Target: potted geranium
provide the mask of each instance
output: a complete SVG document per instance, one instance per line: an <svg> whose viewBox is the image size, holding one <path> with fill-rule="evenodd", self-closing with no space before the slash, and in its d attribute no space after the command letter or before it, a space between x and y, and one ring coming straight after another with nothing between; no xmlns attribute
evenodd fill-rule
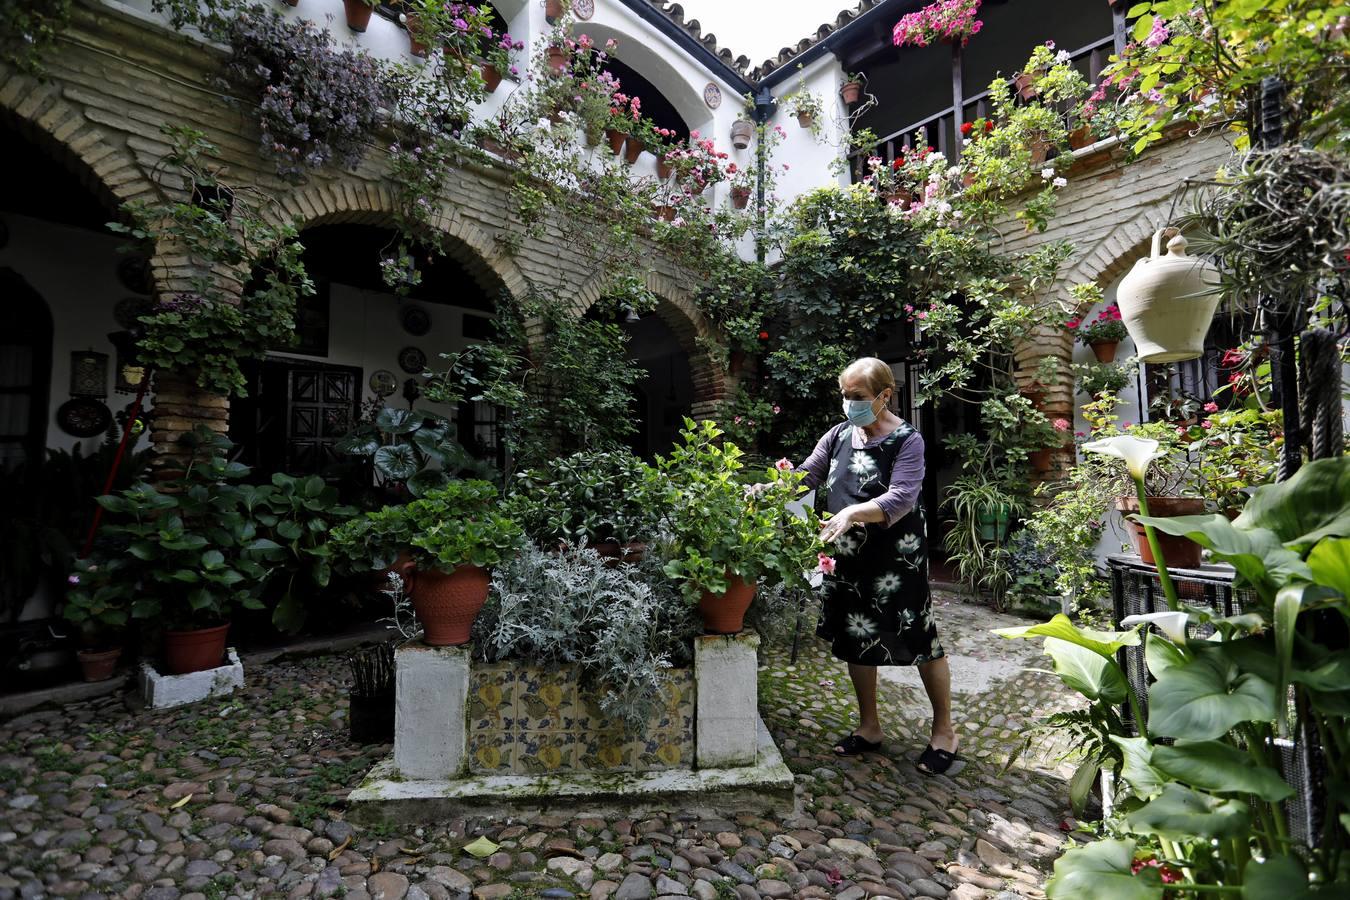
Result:
<svg viewBox="0 0 1350 900"><path fill-rule="evenodd" d="M850 106L857 103L861 98L865 76L858 74L846 74L840 88L840 96L844 103Z"/></svg>
<svg viewBox="0 0 1350 900"><path fill-rule="evenodd" d="M667 507L668 558L663 571L678 584L687 601L697 604L707 632L727 635L742 630L744 615L760 582L805 584L806 574L816 567L821 546L818 536L818 523L812 510L800 516L786 508L801 492L801 477L787 460L780 460L765 476L766 483L760 491L752 491L742 478L742 452L733 444L721 442L722 432L710 420L696 423L686 418L683 442L666 457L660 457L650 478L653 490L663 493Z"/></svg>
<svg viewBox="0 0 1350 900"><path fill-rule="evenodd" d="M1069 324L1077 329L1076 341L1090 347L1098 361L1102 363L1109 363L1114 361L1118 344L1128 337L1128 332L1122 320L1120 309L1116 303L1111 303L1100 311L1096 317L1086 324L1075 325L1072 320Z"/></svg>
<svg viewBox="0 0 1350 900"><path fill-rule="evenodd" d="M455 481L404 506L386 507L334 530L331 537L332 552L355 560L372 571L395 569L406 581L416 614L423 625L425 643L434 647L467 644L472 626L487 597L490 568L500 563L520 545L522 529L498 509L499 495L488 481Z"/></svg>
<svg viewBox="0 0 1350 900"><path fill-rule="evenodd" d="M75 565L75 571L67 578L70 586L62 613L65 619L78 627L81 633L81 648L77 653L85 682L106 681L112 676L122 652L123 632L128 622L133 585L125 580L112 577L95 563L80 558Z"/></svg>
<svg viewBox="0 0 1350 900"><path fill-rule="evenodd" d="M893 28L893 45L922 47L939 42L966 45L970 38L982 29L984 23L976 18L982 0L939 0L915 12L903 15Z"/></svg>

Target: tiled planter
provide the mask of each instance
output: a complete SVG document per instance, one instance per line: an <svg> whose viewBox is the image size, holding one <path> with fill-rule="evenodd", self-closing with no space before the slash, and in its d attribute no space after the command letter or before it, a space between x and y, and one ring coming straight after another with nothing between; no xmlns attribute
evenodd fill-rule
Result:
<svg viewBox="0 0 1350 900"><path fill-rule="evenodd" d="M694 756L694 679L692 669L670 670L666 685L666 704L636 739L626 735L620 723L601 712L594 692L581 683L579 669L571 666L548 670L511 663L476 664L471 668L467 708L467 764L471 775L533 775L580 772L647 772L692 767Z"/></svg>

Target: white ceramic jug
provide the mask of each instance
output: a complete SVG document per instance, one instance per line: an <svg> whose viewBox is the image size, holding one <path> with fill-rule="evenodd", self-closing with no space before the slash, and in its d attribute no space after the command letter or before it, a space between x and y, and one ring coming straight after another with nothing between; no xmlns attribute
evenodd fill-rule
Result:
<svg viewBox="0 0 1350 900"><path fill-rule="evenodd" d="M1142 360L1148 363L1162 363L1193 359L1202 355L1205 337L1218 303L1219 274L1213 265L1204 260L1186 255L1187 240L1179 234L1168 240L1166 254L1160 253L1163 228L1153 234L1151 256L1140 260L1121 282L1117 292L1117 299L1124 323Z"/></svg>

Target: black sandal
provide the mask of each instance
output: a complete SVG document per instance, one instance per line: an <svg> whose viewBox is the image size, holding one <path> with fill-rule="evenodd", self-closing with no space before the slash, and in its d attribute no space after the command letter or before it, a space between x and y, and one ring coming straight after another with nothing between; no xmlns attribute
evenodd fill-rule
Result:
<svg viewBox="0 0 1350 900"><path fill-rule="evenodd" d="M945 774L956 760L963 759L958 753L938 749L929 744L925 749L917 762L916 767L925 775L938 775Z"/></svg>
<svg viewBox="0 0 1350 900"><path fill-rule="evenodd" d="M856 734L852 734L835 744L834 752L838 756L855 756L867 752L877 752L881 747L881 741L871 742Z"/></svg>

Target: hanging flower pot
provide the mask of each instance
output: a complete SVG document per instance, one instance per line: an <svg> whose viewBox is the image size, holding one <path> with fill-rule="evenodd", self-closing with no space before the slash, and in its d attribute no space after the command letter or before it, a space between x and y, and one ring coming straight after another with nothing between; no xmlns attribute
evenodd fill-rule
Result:
<svg viewBox="0 0 1350 900"><path fill-rule="evenodd" d="M503 79L502 74L494 64L484 62L481 67L480 72L486 87L487 93L494 93L497 89Z"/></svg>
<svg viewBox="0 0 1350 900"><path fill-rule="evenodd" d="M347 24L352 32L365 33L373 12L373 6L362 0L344 0L344 6Z"/></svg>
<svg viewBox="0 0 1350 900"><path fill-rule="evenodd" d="M615 129L605 129L605 134L612 152L616 155L622 154L627 139L627 135Z"/></svg>
<svg viewBox="0 0 1350 900"><path fill-rule="evenodd" d="M560 46L555 45L547 48L546 54L549 67L555 74L560 74L566 70L569 60L567 50Z"/></svg>
<svg viewBox="0 0 1350 900"><path fill-rule="evenodd" d="M1031 100L1039 94L1039 90L1035 85L1036 75L1031 73L1018 73L1013 80L1013 85L1020 98L1024 100Z"/></svg>
<svg viewBox="0 0 1350 900"><path fill-rule="evenodd" d="M630 135L626 139L626 144L624 152L625 161L630 165L635 164L638 160L645 148L645 144L640 138Z"/></svg>
<svg viewBox="0 0 1350 900"><path fill-rule="evenodd" d="M737 576L729 576L728 581L728 589L721 593L704 592L699 603L699 611L703 621L705 633L713 634L735 634L743 630L745 614L753 599L757 586L755 582L748 582Z"/></svg>
<svg viewBox="0 0 1350 900"><path fill-rule="evenodd" d="M734 208L739 209L745 209L749 202L752 193L748 187L738 187L731 188L731 197Z"/></svg>
<svg viewBox="0 0 1350 900"><path fill-rule="evenodd" d="M670 177L673 171L673 168L664 155L658 159L657 168L659 178L664 181Z"/></svg>
<svg viewBox="0 0 1350 900"><path fill-rule="evenodd" d="M1201 546L1188 538L1166 534L1156 529L1154 532L1168 567L1196 569L1201 563ZM1199 498L1169 497L1147 497L1150 516L1163 517L1174 517L1205 514L1205 502ZM1142 525L1127 518L1126 522L1129 527L1136 551L1145 564L1157 565ZM1139 512L1138 498L1131 496L1123 496L1116 499L1115 508L1125 516Z"/></svg>
<svg viewBox="0 0 1350 900"><path fill-rule="evenodd" d="M549 24L554 24L563 14L563 0L545 0L545 9L546 19Z"/></svg>
<svg viewBox="0 0 1350 900"><path fill-rule="evenodd" d="M420 20L419 16L413 13L407 13L405 17L405 25L409 40L410 47L409 51L411 55L421 58L425 58L427 54L427 46L418 39Z"/></svg>
<svg viewBox="0 0 1350 900"><path fill-rule="evenodd" d="M1099 363L1111 363L1115 360L1118 343L1117 341L1094 341L1089 344L1096 358Z"/></svg>
<svg viewBox="0 0 1350 900"><path fill-rule="evenodd" d="M840 94L841 98L845 104L850 105L856 104L860 100L862 91L862 85L861 81L851 80L844 83L840 90Z"/></svg>
<svg viewBox="0 0 1350 900"><path fill-rule="evenodd" d="M731 130L731 137L733 146L737 149L745 149L749 147L754 131L754 123L748 120L742 119L738 119L733 124Z"/></svg>
<svg viewBox="0 0 1350 900"><path fill-rule="evenodd" d="M489 578L487 568L465 564L448 573L438 570L415 570L411 573L409 591L416 615L424 627L423 642L430 646L455 646L469 642L471 628L488 596Z"/></svg>
<svg viewBox="0 0 1350 900"><path fill-rule="evenodd" d="M166 667L170 674L184 674L216 668L221 665L225 654L227 635L230 625L226 624L214 627L186 630L166 630L164 634L164 650Z"/></svg>
<svg viewBox="0 0 1350 900"><path fill-rule="evenodd" d="M802 112L797 115L797 118L800 126L805 129L811 128L814 122L814 117L813 113L807 112Z"/></svg>
<svg viewBox="0 0 1350 900"><path fill-rule="evenodd" d="M1153 236L1150 256L1137 262L1120 284L1117 294L1122 319L1143 362L1158 364L1198 358L1203 354L1204 340L1219 300L1217 270L1207 261L1186 255L1187 240L1179 234L1168 240L1166 254L1159 253L1164 229L1159 229Z"/></svg>

